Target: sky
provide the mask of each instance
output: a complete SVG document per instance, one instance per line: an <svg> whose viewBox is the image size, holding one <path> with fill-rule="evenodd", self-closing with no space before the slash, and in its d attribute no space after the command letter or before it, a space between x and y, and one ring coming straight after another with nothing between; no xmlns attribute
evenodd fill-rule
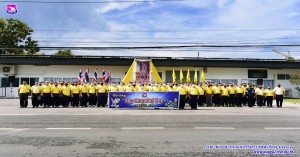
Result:
<svg viewBox="0 0 300 157"><path fill-rule="evenodd" d="M284 59L285 57L271 50L275 49L283 53L291 52L292 57L300 60L300 47L298 46L300 37L300 0L166 0L87 0L38 0L46 3L33 3L35 0L25 2L9 0L9 1L0 0L0 18L18 18L25 22L34 30L33 38L39 42L39 46L46 47L87 47L83 49L71 50L76 55L119 56L176 57L230 58L253 58L276 59ZM17 14L11 15L6 13L6 4L17 4ZM41 50L41 53L50 54L58 50ZM97 47L97 50L86 49L91 47Z"/></svg>

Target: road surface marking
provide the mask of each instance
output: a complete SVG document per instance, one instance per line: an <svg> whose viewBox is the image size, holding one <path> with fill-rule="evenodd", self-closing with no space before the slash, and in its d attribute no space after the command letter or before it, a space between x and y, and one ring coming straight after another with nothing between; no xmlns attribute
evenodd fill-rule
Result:
<svg viewBox="0 0 300 157"><path fill-rule="evenodd" d="M29 128L0 128L0 131L22 131L29 130Z"/></svg>
<svg viewBox="0 0 300 157"><path fill-rule="evenodd" d="M199 129L202 130L200 129L205 130L232 130L236 128L233 127L195 127L195 129Z"/></svg>
<svg viewBox="0 0 300 157"><path fill-rule="evenodd" d="M300 130L300 128L291 128L285 127L287 128L281 127L276 127L278 128L273 127L275 128L270 127L266 127L263 129L270 130Z"/></svg>
<svg viewBox="0 0 300 157"><path fill-rule="evenodd" d="M151 130L155 130L164 129L164 127L123 127L120 129L127 130L148 130L146 129Z"/></svg>
<svg viewBox="0 0 300 157"><path fill-rule="evenodd" d="M89 130L92 128L45 128L48 130Z"/></svg>

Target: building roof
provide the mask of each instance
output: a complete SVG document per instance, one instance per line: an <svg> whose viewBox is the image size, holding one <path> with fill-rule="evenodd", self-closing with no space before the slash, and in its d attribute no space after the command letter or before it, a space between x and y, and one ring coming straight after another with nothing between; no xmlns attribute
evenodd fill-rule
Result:
<svg viewBox="0 0 300 157"><path fill-rule="evenodd" d="M143 59L147 58L151 58L154 65L157 66L172 66L176 67L181 66L204 67L224 67L259 68L293 69L300 69L300 60L271 59L264 59L242 58L209 58L187 57L142 57ZM117 66L130 66L135 58L142 58L135 56L129 57L115 56L64 56L42 55L0 55L0 64L13 65L94 65Z"/></svg>

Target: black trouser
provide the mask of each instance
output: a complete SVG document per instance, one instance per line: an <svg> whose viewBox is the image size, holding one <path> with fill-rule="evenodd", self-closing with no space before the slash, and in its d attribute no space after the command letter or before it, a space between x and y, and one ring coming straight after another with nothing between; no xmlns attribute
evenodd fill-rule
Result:
<svg viewBox="0 0 300 157"><path fill-rule="evenodd" d="M191 109L197 109L197 99L198 95L192 95L190 96L191 98L190 102L191 100Z"/></svg>
<svg viewBox="0 0 300 157"><path fill-rule="evenodd" d="M260 108L263 104L264 98L262 95L257 95L257 104Z"/></svg>
<svg viewBox="0 0 300 157"><path fill-rule="evenodd" d="M74 107L78 107L79 105L79 94L73 94L73 98L72 99L73 103L72 106Z"/></svg>
<svg viewBox="0 0 300 157"><path fill-rule="evenodd" d="M222 106L225 107L225 106L228 107L228 96L222 96Z"/></svg>
<svg viewBox="0 0 300 157"><path fill-rule="evenodd" d="M276 95L276 103L277 107L282 107L283 99L283 95Z"/></svg>
<svg viewBox="0 0 300 157"><path fill-rule="evenodd" d="M214 94L214 102L215 106L218 106L218 108L221 104L221 95L219 94Z"/></svg>
<svg viewBox="0 0 300 157"><path fill-rule="evenodd" d="M243 94L241 93L237 93L236 96L236 102L238 107L242 107Z"/></svg>
<svg viewBox="0 0 300 157"><path fill-rule="evenodd" d="M96 98L95 94L89 94L89 104L90 106L94 106L96 103Z"/></svg>
<svg viewBox="0 0 300 157"><path fill-rule="evenodd" d="M201 107L204 105L205 101L205 95L199 95L198 101L198 105Z"/></svg>
<svg viewBox="0 0 300 157"><path fill-rule="evenodd" d="M180 98L179 109L184 109L185 105L185 101L186 95L180 95Z"/></svg>
<svg viewBox="0 0 300 157"><path fill-rule="evenodd" d="M19 95L20 103L20 107L25 107L25 109L28 105L28 93L20 93Z"/></svg>
<svg viewBox="0 0 300 157"><path fill-rule="evenodd" d="M68 107L69 106L70 96L64 95L63 96L63 107Z"/></svg>
<svg viewBox="0 0 300 157"><path fill-rule="evenodd" d="M106 103L106 93L98 93L97 104L98 107L103 106L101 107L105 107Z"/></svg>
<svg viewBox="0 0 300 157"><path fill-rule="evenodd" d="M248 107L253 107L255 102L254 95L248 95Z"/></svg>
<svg viewBox="0 0 300 157"><path fill-rule="evenodd" d="M243 105L246 106L248 102L248 100L247 95L244 95L243 98L242 103L243 101Z"/></svg>
<svg viewBox="0 0 300 157"><path fill-rule="evenodd" d="M49 93L43 93L43 95L44 107L48 107L51 105L51 101L50 103L51 99L51 94Z"/></svg>
<svg viewBox="0 0 300 157"><path fill-rule="evenodd" d="M43 106L43 96L40 96L40 100L38 100L39 106Z"/></svg>
<svg viewBox="0 0 300 157"><path fill-rule="evenodd" d="M53 106L58 107L59 105L59 100L60 102L59 98L59 94L53 94L52 101Z"/></svg>
<svg viewBox="0 0 300 157"><path fill-rule="evenodd" d="M38 99L38 98L40 94L34 94L33 92L32 97L32 106L34 107L38 107L39 106Z"/></svg>
<svg viewBox="0 0 300 157"><path fill-rule="evenodd" d="M206 94L206 104L208 107L212 106L212 94Z"/></svg>
<svg viewBox="0 0 300 157"><path fill-rule="evenodd" d="M266 97L267 101L267 105L268 107L272 107L273 100L273 96L268 96Z"/></svg>
<svg viewBox="0 0 300 157"><path fill-rule="evenodd" d="M81 98L80 103L82 107L87 107L88 97L87 98L87 93L82 93L82 97Z"/></svg>
<svg viewBox="0 0 300 157"><path fill-rule="evenodd" d="M235 94L230 94L229 97L229 106L231 107L235 107Z"/></svg>

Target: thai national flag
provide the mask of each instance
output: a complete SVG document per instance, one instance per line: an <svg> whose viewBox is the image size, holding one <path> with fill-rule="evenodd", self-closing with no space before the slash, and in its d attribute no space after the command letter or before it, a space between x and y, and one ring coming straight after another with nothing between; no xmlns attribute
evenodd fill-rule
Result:
<svg viewBox="0 0 300 157"><path fill-rule="evenodd" d="M103 66L102 75L100 81L101 82L105 82L105 70Z"/></svg>
<svg viewBox="0 0 300 157"><path fill-rule="evenodd" d="M81 67L79 73L78 78L78 82L81 82L82 74L82 69Z"/></svg>
<svg viewBox="0 0 300 157"><path fill-rule="evenodd" d="M85 82L88 83L89 81L89 68L87 68L85 74Z"/></svg>
<svg viewBox="0 0 300 157"><path fill-rule="evenodd" d="M96 81L97 81L98 70L96 66L96 68L94 73L94 77L93 80Z"/></svg>
<svg viewBox="0 0 300 157"><path fill-rule="evenodd" d="M107 84L110 80L111 74L111 69L109 69L108 72L105 77L105 81Z"/></svg>

